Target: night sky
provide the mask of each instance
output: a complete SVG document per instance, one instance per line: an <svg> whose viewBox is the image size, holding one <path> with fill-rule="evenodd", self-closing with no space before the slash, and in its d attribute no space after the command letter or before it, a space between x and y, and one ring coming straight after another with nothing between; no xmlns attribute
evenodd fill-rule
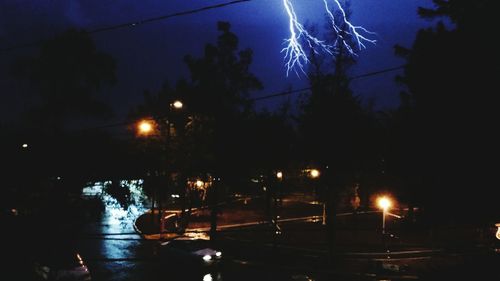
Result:
<svg viewBox="0 0 500 281"><path fill-rule="evenodd" d="M253 93L254 97L280 92L291 86L295 89L307 87L307 79L291 73L287 78L283 63L283 56L280 52L284 45L284 39L288 37L287 18L281 0L255 0L188 16L182 16L129 28L119 29L92 35L99 49L112 55L117 61L117 85L102 92L103 99L111 103L115 109L117 122L123 118L129 107L141 101L143 91L147 89L156 92L167 78L173 85L179 77L188 77L187 69L182 61L184 54L200 57L206 42L214 42L217 36L216 21L229 21L232 25L232 31L240 37L240 48L251 47L254 52L253 72L260 78L264 85L264 90ZM119 0L77 0L57 1L41 0L37 1L19 0L14 1L0 0L0 49L48 38L71 27L91 29L149 18L226 2L222 0ZM352 76L402 65L405 61L394 56L393 45L398 44L410 47L417 30L433 24L417 17L417 6L431 6L431 0L352 0L351 4L352 16L350 21L377 33L378 44L370 46L360 54L358 64L350 70ZM11 60L17 56L32 54L37 48L24 48L0 52L0 90L2 97L0 104L0 118L5 121L14 119L26 105L23 85L9 77L6 70ZM395 107L398 103L398 93L403 89L393 81L397 71L356 80L351 84L356 95L361 95L365 101L374 98L379 109ZM324 26L324 12L321 8L322 0L295 0L297 12L304 22ZM266 107L272 109L288 98L283 97L257 103L259 108Z"/></svg>

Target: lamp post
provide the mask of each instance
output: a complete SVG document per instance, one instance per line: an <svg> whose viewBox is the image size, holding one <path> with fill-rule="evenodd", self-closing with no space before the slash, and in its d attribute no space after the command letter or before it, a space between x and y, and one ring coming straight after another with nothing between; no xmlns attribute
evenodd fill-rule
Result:
<svg viewBox="0 0 500 281"><path fill-rule="evenodd" d="M388 209L392 206L392 202L391 201L388 197L384 196L380 197L379 197L377 202L378 206L382 209L383 213L382 220L382 234L385 234L385 225L386 217Z"/></svg>
<svg viewBox="0 0 500 281"><path fill-rule="evenodd" d="M311 169L308 171L308 175L311 179L316 180L319 178L321 173L320 172L318 169ZM326 203L325 198L323 198L319 200L323 201L322 206L322 225L326 225ZM318 196L318 183L315 182L314 185L314 195L315 197ZM321 192L320 198L325 196L324 195L323 192Z"/></svg>
<svg viewBox="0 0 500 281"><path fill-rule="evenodd" d="M274 219L276 227L277 234L279 234L278 217L279 219L278 211L279 201L281 197L280 194L282 189L283 173L282 171L277 171L276 174L276 184L273 188L274 200Z"/></svg>
<svg viewBox="0 0 500 281"><path fill-rule="evenodd" d="M172 109L176 110L180 110L183 108L183 104L180 100L176 100L168 105L166 118L165 120L166 128L165 143L166 141L165 150L166 157L170 157L169 145L171 136L171 129L172 125L171 118L171 114ZM152 118L150 119L144 119L140 121L137 125L137 132L139 136L147 137L157 133L158 128L156 127L160 124L158 119ZM157 196L158 204L158 217L160 237L164 227L163 225L164 223L163 212L161 202L162 199L161 192L158 192ZM169 178L168 164L166 164L165 169L165 175L167 178L167 185ZM154 199L153 197L152 208L153 214L154 216ZM169 161L166 158L165 161Z"/></svg>
<svg viewBox="0 0 500 281"><path fill-rule="evenodd" d="M168 188L169 180L170 180L169 163L168 165L169 158L171 158L169 146L171 141L171 132L172 126L171 115L172 109L177 110L181 110L183 107L183 103L179 100L175 100L169 104L167 111L166 121L165 119L167 129L165 139L165 156L166 154L165 163L165 169L164 171L166 179L166 188ZM161 195L161 191L158 194L158 202L159 220L160 228L159 226L160 238L164 230L164 219L162 206L161 202L162 198Z"/></svg>

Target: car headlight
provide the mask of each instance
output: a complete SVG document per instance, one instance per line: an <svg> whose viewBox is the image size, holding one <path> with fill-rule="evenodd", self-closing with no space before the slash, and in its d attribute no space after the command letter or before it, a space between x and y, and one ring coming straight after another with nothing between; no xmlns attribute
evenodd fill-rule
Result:
<svg viewBox="0 0 500 281"><path fill-rule="evenodd" d="M203 260L208 262L209 261L213 258L209 255L204 255L203 258Z"/></svg>
<svg viewBox="0 0 500 281"><path fill-rule="evenodd" d="M222 255L223 254L219 251L217 251L215 255L217 255L215 256L220 258Z"/></svg>

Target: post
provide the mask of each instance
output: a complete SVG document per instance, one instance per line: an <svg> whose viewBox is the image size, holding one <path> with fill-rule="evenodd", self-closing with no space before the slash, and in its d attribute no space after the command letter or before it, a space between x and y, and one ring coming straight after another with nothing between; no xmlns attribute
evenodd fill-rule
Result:
<svg viewBox="0 0 500 281"><path fill-rule="evenodd" d="M168 189L169 179L170 179L169 174L169 164L168 162L170 157L169 153L170 135L171 124L170 119L170 107L168 107L166 123L167 130L165 140L165 165L164 174L166 180L165 182L166 186L163 188ZM158 191L158 199L159 229L160 239L164 230L163 209L162 202L160 201L164 198L164 194L162 191L163 187L157 185ZM161 169L158 176L161 177ZM161 168L161 163L160 166Z"/></svg>
<svg viewBox="0 0 500 281"><path fill-rule="evenodd" d="M214 179L211 187L210 198L211 209L210 220L210 240L215 241L217 238L217 227L218 205L218 200L217 196L218 188L218 183L219 182Z"/></svg>
<svg viewBox="0 0 500 281"><path fill-rule="evenodd" d="M382 224L382 234L385 234L385 224L386 212L386 208L383 209Z"/></svg>
<svg viewBox="0 0 500 281"><path fill-rule="evenodd" d="M322 219L322 225L326 225L326 204L327 203L323 202L323 206Z"/></svg>

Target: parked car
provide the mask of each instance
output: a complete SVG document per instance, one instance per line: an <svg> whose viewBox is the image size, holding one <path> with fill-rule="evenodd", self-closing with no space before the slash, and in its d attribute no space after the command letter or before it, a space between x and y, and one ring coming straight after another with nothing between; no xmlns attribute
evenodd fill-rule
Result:
<svg viewBox="0 0 500 281"><path fill-rule="evenodd" d="M35 254L33 262L33 268L36 279L41 280L60 281L64 280L81 281L91 281L91 276L89 270L79 253L73 250L66 248L56 248L52 249L46 249L42 252L39 252Z"/></svg>
<svg viewBox="0 0 500 281"><path fill-rule="evenodd" d="M160 253L163 257L170 258L177 261L198 263L198 265L207 266L217 265L222 259L222 252L216 248L210 240L189 236L181 236L174 239L161 243Z"/></svg>

